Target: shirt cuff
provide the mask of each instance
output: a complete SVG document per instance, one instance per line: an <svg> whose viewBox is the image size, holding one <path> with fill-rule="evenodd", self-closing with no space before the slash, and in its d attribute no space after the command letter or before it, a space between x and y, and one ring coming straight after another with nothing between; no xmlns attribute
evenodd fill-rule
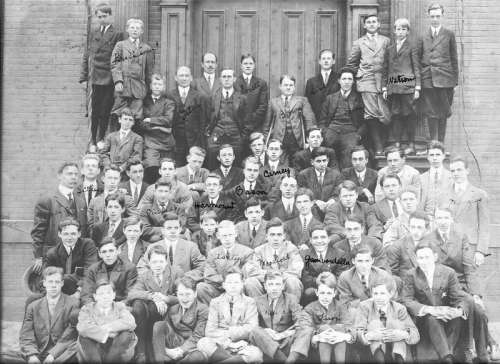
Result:
<svg viewBox="0 0 500 364"><path fill-rule="evenodd" d="M421 87L420 86L416 86L415 89L416 91L420 91L421 89Z"/></svg>

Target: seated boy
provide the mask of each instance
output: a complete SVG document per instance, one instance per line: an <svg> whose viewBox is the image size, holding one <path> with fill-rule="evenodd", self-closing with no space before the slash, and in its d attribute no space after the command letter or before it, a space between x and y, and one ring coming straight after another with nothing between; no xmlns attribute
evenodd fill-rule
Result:
<svg viewBox="0 0 500 364"><path fill-rule="evenodd" d="M155 362L176 361L199 363L206 361L204 356L201 352L197 350L197 344L200 339L205 336L205 329L208 317L208 307L196 300L196 282L190 278L184 276L176 281L178 303L168 308L165 319L155 323L153 327L153 340L154 358Z"/></svg>
<svg viewBox="0 0 500 364"><path fill-rule="evenodd" d="M392 278L377 280L371 284L371 298L361 302L359 306L359 310L356 316L355 325L357 332L358 340L364 345L369 346L372 354L372 360L377 363L392 362L401 363L412 360L407 357L407 345L413 345L417 343L420 338L418 330L407 312L406 307L392 299L396 291L396 283Z"/></svg>
<svg viewBox="0 0 500 364"><path fill-rule="evenodd" d="M132 357L137 339L133 331L136 326L134 318L123 302L114 302L115 296L114 284L107 280L102 280L97 283L96 291L93 295L95 302L91 302L83 306L79 314L77 328L79 335L78 344L79 355L82 362L97 363L105 362L108 363L128 362Z"/></svg>
<svg viewBox="0 0 500 364"><path fill-rule="evenodd" d="M312 334L312 329L307 324L308 318L300 306L296 297L283 292L284 288L283 274L279 271L269 271L265 274L264 281L264 286L266 290L266 294L255 298L256 303L259 316L259 326L253 329L250 334L250 342L260 348L266 357L281 362L293 363L300 358L307 358Z"/></svg>
<svg viewBox="0 0 500 364"><path fill-rule="evenodd" d="M224 279L223 286L225 293L218 297L211 300L209 310L208 319L205 331L205 336L198 341L197 348L209 358L209 363L217 363L229 359L236 361L243 361L247 363L258 363L262 362L262 353L260 349L248 343L250 332L258 326L258 314L255 302L252 298L248 297L243 294L243 278L241 272L234 267L226 272Z"/></svg>
<svg viewBox="0 0 500 364"><path fill-rule="evenodd" d="M188 164L177 169L176 174L178 180L186 184L190 192L194 202L200 201L200 197L205 191L205 181L209 173L208 169L202 168L205 159L206 151L202 148L197 146L193 146L189 149L189 153L186 158Z"/></svg>
<svg viewBox="0 0 500 364"><path fill-rule="evenodd" d="M120 192L115 193L110 193L105 197L104 201L106 214L108 218L103 222L93 226L91 234L92 238L97 245L100 245L102 241L105 237L112 237L116 240L118 247L126 241L123 230L123 222L122 218L126 211L125 196Z"/></svg>
<svg viewBox="0 0 500 364"><path fill-rule="evenodd" d="M220 242L216 236L216 232L219 220L217 213L212 210L201 212L200 223L201 230L197 231L192 235L191 240L196 243L201 254L207 257L209 251L216 247L220 245Z"/></svg>

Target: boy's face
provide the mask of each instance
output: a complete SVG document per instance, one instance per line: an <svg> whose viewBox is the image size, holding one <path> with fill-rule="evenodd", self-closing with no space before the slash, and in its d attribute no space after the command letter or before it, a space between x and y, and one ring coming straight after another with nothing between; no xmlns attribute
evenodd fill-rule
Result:
<svg viewBox="0 0 500 364"><path fill-rule="evenodd" d="M244 170L244 174L245 178L248 182L254 182L257 178L259 174L259 164L248 161L245 164Z"/></svg>
<svg viewBox="0 0 500 364"><path fill-rule="evenodd" d="M164 272L167 265L167 256L162 254L160 254L152 253L149 260L149 264L151 269L155 276L163 275L163 271Z"/></svg>
<svg viewBox="0 0 500 364"><path fill-rule="evenodd" d="M432 167L434 168L438 168L442 167L445 156L442 150L437 148L432 149L428 150L427 159Z"/></svg>
<svg viewBox="0 0 500 364"><path fill-rule="evenodd" d="M95 180L97 177L99 173L99 163L97 160L93 159L85 159L83 163L82 173L87 179L91 180Z"/></svg>
<svg viewBox="0 0 500 364"><path fill-rule="evenodd" d="M357 222L355 221L351 221L347 220L346 222L345 220L345 231L346 237L349 241L358 242L361 237L363 231L363 227Z"/></svg>
<svg viewBox="0 0 500 364"><path fill-rule="evenodd" d="M368 33L373 34L377 32L380 27L380 24L377 18L377 17L372 16L372 17L367 18L364 23L364 27Z"/></svg>
<svg viewBox="0 0 500 364"><path fill-rule="evenodd" d="M309 146L312 148L320 147L322 143L323 139L321 133L322 132L318 130L314 130L309 133L308 140Z"/></svg>
<svg viewBox="0 0 500 364"><path fill-rule="evenodd" d="M134 120L135 121L133 116L123 114L119 119L119 123L121 124L121 130L127 131L131 129L134 124Z"/></svg>
<svg viewBox="0 0 500 364"><path fill-rule="evenodd" d="M153 79L151 83L151 90L153 95L157 96L161 94L164 91L165 87L163 80Z"/></svg>
<svg viewBox="0 0 500 364"><path fill-rule="evenodd" d="M111 285L101 285L103 286L99 286L94 294L94 299L98 305L105 307L110 307L115 298L115 293Z"/></svg>
<svg viewBox="0 0 500 364"><path fill-rule="evenodd" d="M193 304L196 298L196 293L193 289L185 287L184 285L180 284L179 283L177 290L177 295L179 302L182 308L187 309Z"/></svg>
<svg viewBox="0 0 500 364"><path fill-rule="evenodd" d="M197 171L200 170L205 158L201 156L194 154L190 154L189 156L188 154L187 160L190 167L193 171Z"/></svg>
<svg viewBox="0 0 500 364"><path fill-rule="evenodd" d="M215 178L207 178L205 182L206 191L209 197L210 198L214 198L219 195L223 188L221 184L219 179Z"/></svg>
<svg viewBox="0 0 500 364"><path fill-rule="evenodd" d="M326 169L329 161L328 158L329 157L325 155L321 155L319 156L318 156L311 162L313 167L319 172L325 172Z"/></svg>
<svg viewBox="0 0 500 364"><path fill-rule="evenodd" d="M174 177L176 174L176 172L174 164L171 162L163 162L161 166L159 172L160 176L164 178L170 179Z"/></svg>
<svg viewBox="0 0 500 364"><path fill-rule="evenodd" d="M144 167L140 164L136 164L138 165L134 165L130 166L130 170L126 172L129 177L134 183L138 184L142 183L144 175Z"/></svg>
<svg viewBox="0 0 500 364"><path fill-rule="evenodd" d="M458 162L450 163L450 170L452 177L453 181L456 183L463 183L467 181L469 172L462 161L456 161Z"/></svg>
<svg viewBox="0 0 500 364"><path fill-rule="evenodd" d="M281 182L280 187L281 192L283 197L288 199L293 198L297 190L297 183L295 179L291 177L284 177Z"/></svg>
<svg viewBox="0 0 500 364"><path fill-rule="evenodd" d="M326 231L327 230L322 230L318 229L313 231L311 237L311 243L317 253L323 253L327 251L329 242L328 235Z"/></svg>
<svg viewBox="0 0 500 364"><path fill-rule="evenodd" d="M401 194L400 199L403 210L408 214L410 214L416 211L418 202L417 198L414 193L409 192L405 192Z"/></svg>
<svg viewBox="0 0 500 364"><path fill-rule="evenodd" d="M387 164L389 172L395 174L399 173L402 169L405 163L405 159L401 157L400 153L398 152L392 152L387 155Z"/></svg>
<svg viewBox="0 0 500 364"><path fill-rule="evenodd" d="M203 219L200 224L201 229L208 235L211 236L214 234L217 228L217 224L215 220L213 219Z"/></svg>
<svg viewBox="0 0 500 364"><path fill-rule="evenodd" d="M251 150L253 154L254 155L258 157L263 153L264 149L264 142L261 137L258 139L254 140L250 145Z"/></svg>
<svg viewBox="0 0 500 364"><path fill-rule="evenodd" d="M357 271L358 272L363 275L367 275L370 271L373 264L373 260L372 256L368 253L357 253L354 259L354 265Z"/></svg>
<svg viewBox="0 0 500 364"><path fill-rule="evenodd" d="M110 244L112 243L101 246L98 253L100 258L103 260L106 265L111 265L115 263L118 257L118 251L117 247L113 244Z"/></svg>
<svg viewBox="0 0 500 364"><path fill-rule="evenodd" d="M240 275L235 273L226 276L223 285L223 287L228 295L232 296L236 296L241 294L243 287L243 283Z"/></svg>
<svg viewBox="0 0 500 364"><path fill-rule="evenodd" d="M296 198L295 203L298 210L301 215L308 215L312 212L311 211L313 203L308 195L298 195Z"/></svg>
<svg viewBox="0 0 500 364"><path fill-rule="evenodd" d="M396 200L399 197L401 186L398 181L394 178L386 178L383 183L382 188L383 191L386 198L392 201Z"/></svg>
<svg viewBox="0 0 500 364"><path fill-rule="evenodd" d="M280 143L276 142L272 142L274 143L270 143L267 149L267 153L269 160L271 160L273 162L278 161L282 153L282 151Z"/></svg>
<svg viewBox="0 0 500 364"><path fill-rule="evenodd" d="M202 66L203 70L208 74L214 74L216 70L217 66L217 63L215 55L211 54L205 54L203 59Z"/></svg>
<svg viewBox="0 0 500 364"><path fill-rule="evenodd" d="M230 89L233 85L235 80L234 73L232 70L223 70L221 73L220 80L223 87L223 88L228 89Z"/></svg>
<svg viewBox="0 0 500 364"><path fill-rule="evenodd" d="M351 161L353 166L356 171L361 172L365 170L368 161L363 151L357 151L352 153Z"/></svg>
<svg viewBox="0 0 500 364"><path fill-rule="evenodd" d="M409 32L408 28L401 26L396 26L395 29L395 34L397 39L403 39L407 37Z"/></svg>
<svg viewBox="0 0 500 364"><path fill-rule="evenodd" d="M322 53L320 58L319 61L320 66L322 71L325 71L330 70L335 63L332 52L326 51Z"/></svg>
<svg viewBox="0 0 500 364"><path fill-rule="evenodd" d="M234 161L235 158L234 153L232 148L225 148L220 150L219 154L218 159L224 167L230 167Z"/></svg>
<svg viewBox="0 0 500 364"><path fill-rule="evenodd" d="M347 72L343 72L345 73L342 73L338 81L340 86L343 91L347 92L351 90L354 82L352 73Z"/></svg>
<svg viewBox="0 0 500 364"><path fill-rule="evenodd" d="M250 224L255 226L256 225L260 224L261 221L264 214L263 210L262 210L261 206L249 206L245 211L245 216L250 223Z"/></svg>
<svg viewBox="0 0 500 364"><path fill-rule="evenodd" d="M43 285L45 288L47 293L47 297L54 298L60 295L64 282L62 277L60 273L55 273L45 277L43 281Z"/></svg>
<svg viewBox="0 0 500 364"><path fill-rule="evenodd" d="M442 11L441 9L434 9L429 11L429 15L431 26L436 28L440 26L441 25L443 16Z"/></svg>
<svg viewBox="0 0 500 364"><path fill-rule="evenodd" d="M434 266L437 259L437 255L429 248L424 248L422 249L417 249L416 254L417 262L419 266L424 272L428 272Z"/></svg>
<svg viewBox="0 0 500 364"><path fill-rule="evenodd" d="M192 80L192 76L189 68L185 67L182 67L178 69L175 79L179 86L184 87L188 87L190 84Z"/></svg>
<svg viewBox="0 0 500 364"><path fill-rule="evenodd" d="M414 241L420 241L426 233L427 232L425 220L416 218L411 218L409 222L409 231L410 235Z"/></svg>
<svg viewBox="0 0 500 364"><path fill-rule="evenodd" d="M252 58L249 57L244 59L243 60L241 63L241 68L242 72L246 75L251 75L253 72L255 68L255 63Z"/></svg>
<svg viewBox="0 0 500 364"><path fill-rule="evenodd" d="M122 214L125 210L125 208L120 205L118 201L114 200L109 200L106 207L106 212L108 216L110 221L114 222L119 220L121 218Z"/></svg>
<svg viewBox="0 0 500 364"><path fill-rule="evenodd" d="M316 290L316 294L318 298L318 300L322 306L328 308L335 296L335 289L331 288L328 286L324 284L320 284Z"/></svg>
<svg viewBox="0 0 500 364"><path fill-rule="evenodd" d="M142 26L138 23L133 22L133 23L130 24L127 29L127 32L130 38L134 39L134 40L139 38L143 33L143 31Z"/></svg>
<svg viewBox="0 0 500 364"><path fill-rule="evenodd" d="M379 285L372 288L372 297L374 301L376 306L380 308L385 306L388 304L392 297L392 295L387 288L385 284L381 285Z"/></svg>
<svg viewBox="0 0 500 364"><path fill-rule="evenodd" d="M228 227L219 227L218 231L217 232L217 237L220 241L222 245L225 249L230 249L234 246L236 239L236 235L237 237L236 231L234 227L226 226Z"/></svg>
<svg viewBox="0 0 500 364"><path fill-rule="evenodd" d="M158 203L166 203L170 200L171 196L171 191L170 187L166 186L158 186L155 191L155 197Z"/></svg>
<svg viewBox="0 0 500 364"><path fill-rule="evenodd" d="M78 182L78 179L80 175L80 173L77 167L73 166L66 166L63 171L58 175L61 186L62 185L69 188L74 188Z"/></svg>
<svg viewBox="0 0 500 364"><path fill-rule="evenodd" d="M282 81L279 87L282 95L287 96L291 96L294 94L295 90L295 82L292 80L286 77L282 80Z"/></svg>
<svg viewBox="0 0 500 364"><path fill-rule="evenodd" d="M68 225L63 228L58 234L59 237L65 245L72 247L74 247L77 241L81 234L77 226L73 225Z"/></svg>
<svg viewBox="0 0 500 364"><path fill-rule="evenodd" d="M265 281L264 285L266 292L270 298L275 299L279 298L283 292L284 286L283 278L279 277L274 277L276 278L269 279Z"/></svg>
<svg viewBox="0 0 500 364"><path fill-rule="evenodd" d="M177 220L168 220L164 222L162 229L162 233L165 238L172 241L177 239L180 231L180 222Z"/></svg>
<svg viewBox="0 0 500 364"><path fill-rule="evenodd" d="M115 191L118 187L120 180L120 173L117 171L113 170L109 170L105 173L104 180L104 185L106 190L109 191Z"/></svg>
<svg viewBox="0 0 500 364"><path fill-rule="evenodd" d="M111 15L109 14L98 10L96 13L96 17L98 22L100 26L106 26L109 24L111 24Z"/></svg>
<svg viewBox="0 0 500 364"><path fill-rule="evenodd" d="M348 208L353 208L355 205L358 195L356 191L352 191L347 189L348 188L341 188L339 196L340 201L343 207Z"/></svg>
<svg viewBox="0 0 500 364"><path fill-rule="evenodd" d="M268 229L267 234L266 232L267 240L268 241L273 249L279 249L283 243L285 238L283 226L276 226Z"/></svg>
<svg viewBox="0 0 500 364"><path fill-rule="evenodd" d="M448 211L439 209L435 209L435 222L439 231L443 232L447 232L449 229L453 221L452 214Z"/></svg>
<svg viewBox="0 0 500 364"><path fill-rule="evenodd" d="M127 240L128 241L133 242L137 241L141 234L141 227L140 223L132 225L128 225L124 230L124 235L126 236Z"/></svg>

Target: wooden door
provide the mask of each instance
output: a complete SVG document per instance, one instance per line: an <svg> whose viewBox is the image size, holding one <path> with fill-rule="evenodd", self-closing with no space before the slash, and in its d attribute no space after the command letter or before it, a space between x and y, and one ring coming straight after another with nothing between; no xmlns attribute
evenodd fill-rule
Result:
<svg viewBox="0 0 500 364"><path fill-rule="evenodd" d="M297 80L297 94L303 95L306 80L318 71L317 55L321 49L332 48L336 55L336 69L345 63L346 0L253 0L192 0L192 7L193 62L195 78L201 74L200 62L202 54L208 51L214 52L218 57L219 70L224 67L234 68L239 75L240 54L249 52L255 55L257 60L256 75L269 82L272 96L279 95L278 85L280 76L285 73L294 75Z"/></svg>

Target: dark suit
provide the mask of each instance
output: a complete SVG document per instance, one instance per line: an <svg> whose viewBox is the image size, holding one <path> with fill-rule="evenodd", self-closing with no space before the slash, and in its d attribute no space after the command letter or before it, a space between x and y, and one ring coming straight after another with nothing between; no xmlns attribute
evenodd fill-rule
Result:
<svg viewBox="0 0 500 364"><path fill-rule="evenodd" d="M142 137L130 130L124 139L120 140L120 131L118 131L108 134L105 139L105 146L101 151L104 168L112 164L116 164L124 172L126 169L128 163L137 160L142 161L144 141Z"/></svg>
<svg viewBox="0 0 500 364"><path fill-rule="evenodd" d="M209 251L215 247L216 247L222 244L220 242L217 238L214 232L214 235L210 237L202 230L198 230L191 236L191 240L197 245L199 250L201 254L207 257Z"/></svg>
<svg viewBox="0 0 500 364"><path fill-rule="evenodd" d="M223 191L228 191L235 187L237 185L244 180L244 176L242 168L237 167L233 165L229 170L229 172L225 178L224 175L220 167L219 167L211 172L211 173L215 173L222 177L221 181L223 186Z"/></svg>
<svg viewBox="0 0 500 364"><path fill-rule="evenodd" d="M374 238L362 235L359 245L366 245L370 247L372 251L372 256L374 260L373 265L376 267L389 271L385 255L382 244L380 241ZM333 246L335 248L342 252L341 258L345 258L345 261L352 262L355 256L352 254L354 253L351 249L350 243L346 238L335 243Z"/></svg>
<svg viewBox="0 0 500 364"><path fill-rule="evenodd" d="M87 208L90 204L90 201L95 197L103 193L104 189L104 185L101 179L97 178L96 182L98 187L94 190L91 189L93 188L88 188L83 186L83 179L82 181L78 183L74 190L74 194L76 194L82 197L85 201L87 205ZM91 192L91 197L89 201L89 199L88 192Z"/></svg>
<svg viewBox="0 0 500 364"><path fill-rule="evenodd" d="M375 203L372 207L376 217L382 224L383 225L385 225L388 220L392 218L392 213L390 205L387 199L383 197L383 199Z"/></svg>
<svg viewBox="0 0 500 364"><path fill-rule="evenodd" d="M250 126L252 131L255 131L259 129L264 121L268 105L269 91L267 83L263 80L252 75L249 86L242 76L244 75L241 75L235 79L234 86L235 90L239 92L247 98L247 102L246 104L247 108L246 112L247 116L245 123Z"/></svg>
<svg viewBox="0 0 500 364"><path fill-rule="evenodd" d="M104 193L100 195L93 198L87 210L88 228L89 233L91 233L94 226L109 220L106 211L105 200ZM122 218L124 217L137 216L137 210L133 198L127 194L123 194L125 199L125 205L126 209L124 214L122 214Z"/></svg>
<svg viewBox="0 0 500 364"><path fill-rule="evenodd" d="M237 210L237 222L245 219L244 213L245 209L245 205L248 200L253 197L260 199L264 203L262 203L264 210L267 205L267 201L269 200L270 186L265 179L258 179L253 183L255 188L251 191L246 191L244 185L244 180L227 193L228 198L232 199L234 203Z"/></svg>
<svg viewBox="0 0 500 364"><path fill-rule="evenodd" d="M213 211L216 213L219 220L218 221L226 220L235 221L238 213L237 208L234 204L231 199L224 195L220 195L215 206L210 204L208 195L204 194L201 198L190 210L188 214L187 221L187 226L191 232L195 232L200 230L200 217L204 212Z"/></svg>
<svg viewBox="0 0 500 364"><path fill-rule="evenodd" d="M296 206L294 201L293 208L291 214L286 211L281 198L272 204L270 204L266 207L264 217L265 220L269 220L273 217L278 217L284 222L285 222L299 216L299 212Z"/></svg>
<svg viewBox="0 0 500 364"><path fill-rule="evenodd" d="M58 189L54 193L45 195L38 199L34 211L34 225L31 234L33 241L33 251L35 258L40 258L46 255L47 250L51 247L57 245L60 240L58 236L58 227L60 222L65 219L71 217L79 221L82 237L87 237L87 205L82 195L73 192L74 206L70 206L67 196L62 195Z"/></svg>
<svg viewBox="0 0 500 364"><path fill-rule="evenodd" d="M349 168L344 168L341 172L344 180L349 180L355 183L359 187L357 193L358 191L358 201L363 202L367 202L368 200L366 196L362 192L366 187L374 196L378 177L377 171L370 168L366 168L365 176L363 180L364 181L360 181L357 176L356 170L352 167L347 167Z"/></svg>
<svg viewBox="0 0 500 364"><path fill-rule="evenodd" d="M386 49L386 53L384 58L385 64L382 70L382 85L387 88L388 95L397 94L409 94L413 95L417 86L421 87L420 63L417 46L407 37L402 44L398 52L396 41L392 42Z"/></svg>
<svg viewBox="0 0 500 364"><path fill-rule="evenodd" d="M415 251L415 243L411 237L412 236L407 236L385 247L385 253L387 258L387 262L390 268L393 275L402 278L412 269L418 267Z"/></svg>
<svg viewBox="0 0 500 364"><path fill-rule="evenodd" d="M105 221L105 222L98 224L93 227L92 235L92 240L99 246L103 239L108 236L109 224L109 220ZM126 240L123 230L123 220L120 220L120 223L115 229L112 236L116 241L118 245L123 244Z"/></svg>
<svg viewBox="0 0 500 364"><path fill-rule="evenodd" d="M320 116L321 108L327 96L334 93L338 91L340 87L337 80L338 76L333 70L331 70L329 76L326 86L324 83L323 76L321 72L312 77L307 80L305 90L305 96L308 100L314 113L317 120L319 120Z"/></svg>
<svg viewBox="0 0 500 364"><path fill-rule="evenodd" d="M262 219L258 229L254 238L252 235L252 229L250 228L250 224L247 220L241 221L236 224L237 238L238 243L249 247L254 250L258 246L263 245L266 241L266 231L267 221Z"/></svg>
<svg viewBox="0 0 500 364"><path fill-rule="evenodd" d="M142 238L148 242L151 243L157 242L163 238L162 233L163 224L165 220L164 215L170 212L176 213L179 215L181 226L184 226L186 221L186 216L182 213L182 209L176 207L170 200L164 210L161 209L157 201L155 199L152 204L146 203L141 207L139 216L143 226Z"/></svg>
<svg viewBox="0 0 500 364"><path fill-rule="evenodd" d="M131 190L131 186L130 181L121 182L119 185L119 189L125 189L127 193L127 195L130 195L133 199L134 195L134 191ZM140 201L144 194L149 184L143 181L141 185L140 191L138 191L138 196L137 203L134 199L135 206L137 206L139 201Z"/></svg>
<svg viewBox="0 0 500 364"><path fill-rule="evenodd" d="M198 169L193 175L193 179L190 183L189 177L190 179L188 167L187 165L176 169L176 176L178 180L186 184L190 188L190 192L194 201L199 201L200 195L204 193L205 189L205 181L209 173L208 169L202 168Z"/></svg>
<svg viewBox="0 0 500 364"><path fill-rule="evenodd" d="M313 191L315 200L327 201L330 199L338 196L338 192L336 190L338 186L342 181L342 177L338 171L334 169L327 167L325 173L323 177L323 185L319 184L317 175L314 167L310 167L300 172L297 176L297 183L299 187L305 187L310 189Z"/></svg>
<svg viewBox="0 0 500 364"><path fill-rule="evenodd" d="M126 241L120 246L120 254L119 256L123 261L132 263L132 264L136 265L145 253L146 250L149 245L149 243L143 240L139 239L136 243L131 261L128 256L128 245Z"/></svg>
<svg viewBox="0 0 500 364"><path fill-rule="evenodd" d="M287 239L291 241L295 246L299 247L304 244L308 245L310 237L309 235L311 227L322 223L313 216L307 225L306 233L303 231L303 227L300 215L290 220L285 223L285 232L287 236Z"/></svg>
<svg viewBox="0 0 500 364"><path fill-rule="evenodd" d="M217 77L215 73L210 76L214 78L212 87L211 89L206 79L202 73L202 76L193 80L191 84L192 88L203 94L207 98L211 99L216 92L222 87L219 77Z"/></svg>
<svg viewBox="0 0 500 364"><path fill-rule="evenodd" d="M307 168L311 167L311 150L312 149L308 148L303 150L297 151L293 157L292 166L298 173ZM333 169L338 169L337 160L335 152L332 148L324 147L327 151L327 155L329 160L327 166Z"/></svg>

